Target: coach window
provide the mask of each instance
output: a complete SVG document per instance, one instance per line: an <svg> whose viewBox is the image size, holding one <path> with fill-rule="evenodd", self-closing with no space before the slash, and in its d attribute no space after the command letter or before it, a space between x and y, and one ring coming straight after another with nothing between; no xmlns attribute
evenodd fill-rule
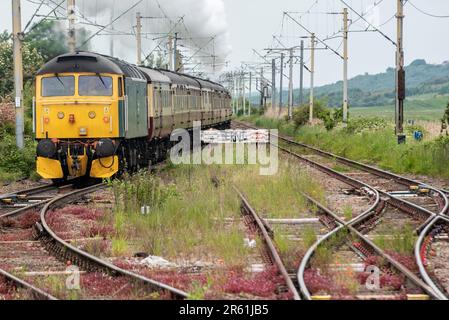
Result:
<svg viewBox="0 0 449 320"><path fill-rule="evenodd" d="M187 91L188 99L188 110L191 110L193 107L193 97L191 91L189 91L191 90Z"/></svg>
<svg viewBox="0 0 449 320"><path fill-rule="evenodd" d="M177 102L176 89L172 89L171 93L172 95L173 102L174 108L174 112L176 112L177 108Z"/></svg>

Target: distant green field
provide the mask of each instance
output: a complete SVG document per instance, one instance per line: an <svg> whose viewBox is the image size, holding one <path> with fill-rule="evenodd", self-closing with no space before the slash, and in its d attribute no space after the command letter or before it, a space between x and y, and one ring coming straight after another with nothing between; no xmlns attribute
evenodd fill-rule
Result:
<svg viewBox="0 0 449 320"><path fill-rule="evenodd" d="M406 100L405 105L405 120L418 120L439 121L442 117L447 104L449 100L449 96L422 95L424 96L415 96ZM394 120L395 108L393 105L388 106L362 107L354 107L349 110L352 117L373 117L375 116L384 118Z"/></svg>

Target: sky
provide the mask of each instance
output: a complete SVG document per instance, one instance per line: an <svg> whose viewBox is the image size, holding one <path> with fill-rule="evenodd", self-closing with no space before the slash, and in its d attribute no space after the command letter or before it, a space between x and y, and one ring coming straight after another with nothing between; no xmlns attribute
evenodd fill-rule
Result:
<svg viewBox="0 0 449 320"><path fill-rule="evenodd" d="M339 0L196 0L159 0L159 4L170 14L185 15L189 27L195 36L218 34L215 50L221 62L228 61L227 66L221 71L230 71L240 67L242 62L254 62L261 61L252 49L264 54L264 49L281 45L273 38L274 34L285 47L298 46L301 36L309 35L290 19L285 17L282 13L293 11L292 16L303 24L306 28L315 32L319 39L323 39L337 32L338 37L325 43L341 53L341 39L342 15L328 13L340 13L345 5ZM449 41L446 41L449 27L449 19L431 17L421 13L408 3L405 7L404 36L405 62L409 64L416 59L424 59L429 63L441 63L449 59ZM373 74L382 72L395 64L395 46L378 32L358 32L367 29L368 25L361 20L351 24L349 39L349 77L365 73ZM396 22L393 18L396 10L396 0L343 0L355 11L366 14L366 18L392 40L396 41ZM316 56L316 72L315 81L318 86L342 80L342 59L328 50L318 50ZM449 0L410 0L413 5L427 12L439 15L449 15ZM116 55L132 63L135 56L133 39L124 40L122 35L116 42ZM0 0L0 30L11 29L11 0ZM28 0L22 0L22 16L24 25L37 7ZM153 6L148 5L131 11L119 23L131 27L136 11L154 11ZM94 39L94 50L105 53L109 50L108 40L104 36ZM81 9L96 0L78 0ZM349 9L349 18L353 21L359 17ZM117 1L125 7L132 5L133 1ZM295 66L295 84L298 83L299 66ZM112 7L112 0L108 0L102 7ZM310 51L306 50L306 62L310 61ZM104 19L110 19L108 14L101 13ZM374 3L380 4L370 11ZM120 11L120 5L116 4L116 9ZM155 0L145 0L154 4ZM310 40L306 39L307 45Z"/></svg>

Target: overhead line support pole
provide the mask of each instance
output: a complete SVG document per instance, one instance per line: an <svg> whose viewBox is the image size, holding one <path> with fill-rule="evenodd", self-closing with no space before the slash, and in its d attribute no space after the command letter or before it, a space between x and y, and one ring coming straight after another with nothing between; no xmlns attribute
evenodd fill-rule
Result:
<svg viewBox="0 0 449 320"><path fill-rule="evenodd" d="M292 119L293 99L293 49L290 49L290 53L289 72L289 88L288 107L288 119L290 120Z"/></svg>
<svg viewBox="0 0 449 320"><path fill-rule="evenodd" d="M137 65L141 65L142 63L142 37L141 39L142 31L141 16L140 12L137 12L136 16L137 16L136 34L137 46Z"/></svg>
<svg viewBox="0 0 449 320"><path fill-rule="evenodd" d="M168 49L169 53L168 64L169 70L173 71L174 70L173 63L174 56L173 51L173 38L171 34L169 34L168 39Z"/></svg>
<svg viewBox="0 0 449 320"><path fill-rule="evenodd" d="M69 24L68 31L68 48L70 53L74 53L76 50L76 35L75 24L76 20L75 9L75 0L67 0L67 16Z"/></svg>
<svg viewBox="0 0 449 320"><path fill-rule="evenodd" d="M260 106L263 107L265 106L264 101L266 101L264 85L263 72L263 68L261 68L260 75L259 84L260 94Z"/></svg>
<svg viewBox="0 0 449 320"><path fill-rule="evenodd" d="M252 72L249 72L249 106L248 113L250 117L251 115L251 106L252 90Z"/></svg>
<svg viewBox="0 0 449 320"><path fill-rule="evenodd" d="M396 103L396 133L398 137L403 135L404 109L404 102L406 94L405 81L404 58L403 39L404 1L402 0L397 0L397 41L396 64Z"/></svg>
<svg viewBox="0 0 449 320"><path fill-rule="evenodd" d="M303 102L304 97L303 94L303 90L304 64L304 40L301 40L300 53L300 86L299 91L300 89L299 96L299 105L302 105L304 101Z"/></svg>
<svg viewBox="0 0 449 320"><path fill-rule="evenodd" d="M277 106L276 103L276 93L277 95L276 88L276 60L274 59L272 59L272 91L271 102L273 111L275 110Z"/></svg>
<svg viewBox="0 0 449 320"><path fill-rule="evenodd" d="M234 88L234 113L237 114L238 112L238 84L237 75L235 71L233 72Z"/></svg>
<svg viewBox="0 0 449 320"><path fill-rule="evenodd" d="M179 67L178 50L178 33L175 33L174 36L173 57L174 71L177 72L178 72L180 65Z"/></svg>
<svg viewBox="0 0 449 320"><path fill-rule="evenodd" d="M314 84L315 64L315 35L316 34L312 33L311 40L311 68L310 72L311 76L310 81L310 91L309 112L309 123L311 124L313 123L314 113Z"/></svg>
<svg viewBox="0 0 449 320"><path fill-rule="evenodd" d="M110 22L111 28L114 29L114 23L113 25L115 3L116 0L113 0L112 7L111 6ZM113 33L110 37L110 56L114 56L114 36Z"/></svg>
<svg viewBox="0 0 449 320"><path fill-rule="evenodd" d="M280 71L280 75L279 94L279 115L281 115L283 104L283 77L284 59L284 53L281 53Z"/></svg>
<svg viewBox="0 0 449 320"><path fill-rule="evenodd" d="M24 121L23 98L23 72L22 49L23 33L21 23L21 7L20 0L12 0L13 37L13 49L14 71L15 104L16 128L15 126L16 144L19 149L24 149Z"/></svg>
<svg viewBox="0 0 449 320"><path fill-rule="evenodd" d="M343 31L343 39L344 37L343 44L344 48L343 49L343 123L347 123L348 121L348 65L348 9L344 7L343 12L343 17L344 23L343 21L344 26Z"/></svg>
<svg viewBox="0 0 449 320"><path fill-rule="evenodd" d="M245 73L243 70L241 73L242 88L242 92L243 108L243 114L245 117L246 113L246 88Z"/></svg>

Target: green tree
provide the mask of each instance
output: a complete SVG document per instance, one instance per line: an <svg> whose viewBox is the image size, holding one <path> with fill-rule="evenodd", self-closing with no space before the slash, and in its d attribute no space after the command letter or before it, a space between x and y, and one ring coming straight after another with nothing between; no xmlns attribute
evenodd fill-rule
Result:
<svg viewBox="0 0 449 320"><path fill-rule="evenodd" d="M25 90L24 94L26 107L31 103L34 89L32 84L36 73L43 64L56 56L66 53L68 51L64 26L58 21L43 21L34 25L26 35L23 45L24 85ZM0 98L9 99L12 93L14 87L13 78L13 56L11 34L5 31L0 34ZM89 32L82 28L77 30L77 42L82 45L89 36ZM84 50L89 50L89 43L80 49Z"/></svg>
<svg viewBox="0 0 449 320"><path fill-rule="evenodd" d="M45 61L47 61L57 56L68 52L65 27L60 21L43 21L34 25L25 37L25 42L29 44L30 48L36 49L41 55ZM77 30L77 45L80 46L84 43L89 36L89 33L86 29L82 28ZM91 50L88 43L79 49L85 51Z"/></svg>
<svg viewBox="0 0 449 320"><path fill-rule="evenodd" d="M0 99L9 99L14 89L13 74L13 51L11 38L7 32L3 32L0 37ZM23 50L24 80L25 86L33 79L37 71L42 65L44 61L37 49L30 47L28 43L24 43Z"/></svg>

